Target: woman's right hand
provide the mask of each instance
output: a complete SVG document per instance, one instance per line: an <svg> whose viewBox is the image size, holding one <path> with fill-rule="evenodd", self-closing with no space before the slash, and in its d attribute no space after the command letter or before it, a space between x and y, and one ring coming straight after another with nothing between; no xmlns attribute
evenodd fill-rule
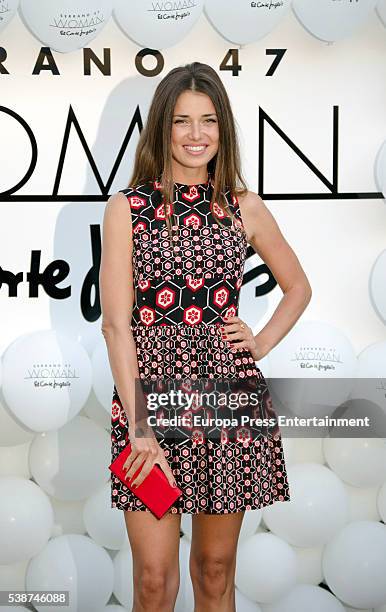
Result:
<svg viewBox="0 0 386 612"><path fill-rule="evenodd" d="M146 437L136 437L134 429L129 426L129 435L131 446L131 451L122 467L127 469L126 477L129 481L143 463L143 465L139 473L131 484L131 486L139 486L150 472L155 462L159 465L166 476L171 486L177 486L171 469L167 461L163 450L159 445L152 431Z"/></svg>

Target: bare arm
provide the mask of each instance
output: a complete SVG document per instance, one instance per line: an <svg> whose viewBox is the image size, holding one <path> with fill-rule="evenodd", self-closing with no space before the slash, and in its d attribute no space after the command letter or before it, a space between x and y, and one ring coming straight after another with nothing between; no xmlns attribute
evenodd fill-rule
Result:
<svg viewBox="0 0 386 612"><path fill-rule="evenodd" d="M260 359L264 356L285 337L300 317L310 301L312 294L312 289L304 271L296 255L282 234L275 219L258 194L250 191L242 200L240 197L240 209L248 241L270 269L284 294L268 323L253 338L255 342L252 353L256 359ZM237 334L233 337L237 339Z"/></svg>
<svg viewBox="0 0 386 612"><path fill-rule="evenodd" d="M134 297L132 261L132 251L133 247L131 211L127 199L123 193L119 192L110 197L106 205L103 223L102 250L99 280L102 315L102 321L101 330L106 342L111 370L118 394L128 419L129 427L133 427L138 417L135 413L135 379L139 379L139 374L135 342L130 327Z"/></svg>

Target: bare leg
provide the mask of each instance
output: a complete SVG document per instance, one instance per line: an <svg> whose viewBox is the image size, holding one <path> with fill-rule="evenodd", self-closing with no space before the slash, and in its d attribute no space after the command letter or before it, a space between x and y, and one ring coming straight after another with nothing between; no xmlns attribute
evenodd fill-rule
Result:
<svg viewBox="0 0 386 612"><path fill-rule="evenodd" d="M160 520L154 517L150 512L142 511L125 511L124 516L133 558L133 607L132 612L153 612L162 610L164 612L173 612L179 588L179 548L181 515L168 513Z"/></svg>
<svg viewBox="0 0 386 612"><path fill-rule="evenodd" d="M192 541L190 557L190 570L195 600L194 612L235 612L235 586L234 582L236 565L237 543L242 522L244 515L244 511L222 515L213 515L202 513L192 516Z"/></svg>

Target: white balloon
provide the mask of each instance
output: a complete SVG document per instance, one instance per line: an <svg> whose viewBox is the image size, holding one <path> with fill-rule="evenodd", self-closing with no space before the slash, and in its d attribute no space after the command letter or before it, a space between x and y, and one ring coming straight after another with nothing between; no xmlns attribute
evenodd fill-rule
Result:
<svg viewBox="0 0 386 612"><path fill-rule="evenodd" d="M374 403L381 408L386 418L386 399L384 387L386 383L386 341L374 343L362 350L358 357L358 368L357 375L350 393L350 398L363 398ZM385 257L385 275L386 273L386 255Z"/></svg>
<svg viewBox="0 0 386 612"><path fill-rule="evenodd" d="M186 37L202 13L204 0L195 0L195 2L159 2L155 3L150 0L115 0L114 11L114 16L118 24L126 35L140 46L147 48L161 50L175 45Z"/></svg>
<svg viewBox="0 0 386 612"><path fill-rule="evenodd" d="M270 377L271 370L269 358L269 354L264 357L256 361L255 362L256 367L262 372L264 377L267 379ZM254 335L256 335L258 330L253 330Z"/></svg>
<svg viewBox="0 0 386 612"><path fill-rule="evenodd" d="M356 521L350 523L341 529L325 546L322 563L324 575L328 585L337 597L346 604L354 607L371 608L383 604L386 600L386 526L378 522L364 521Z"/></svg>
<svg viewBox="0 0 386 612"><path fill-rule="evenodd" d="M267 603L277 600L287 592L296 583L296 555L289 544L275 535L268 533L259 533L252 536L239 545L236 563L236 586L247 598L260 603Z"/></svg>
<svg viewBox="0 0 386 612"><path fill-rule="evenodd" d="M93 389L98 400L110 416L111 413L111 406L113 394L114 382L110 366L106 344L104 338L102 341L98 342L92 354L91 360L93 376Z"/></svg>
<svg viewBox="0 0 386 612"><path fill-rule="evenodd" d="M361 488L345 484L345 487L348 494L349 502L349 517L348 522L360 520L366 520L377 521L381 519L377 508L377 496L379 489L378 487Z"/></svg>
<svg viewBox="0 0 386 612"><path fill-rule="evenodd" d="M26 560L37 554L46 544L50 536L54 519L53 510L47 495L33 482L27 479L12 477L1 477L0 484L0 564L8 565Z"/></svg>
<svg viewBox="0 0 386 612"><path fill-rule="evenodd" d="M32 440L36 433L36 432L24 427L0 400L0 446L14 446L22 444Z"/></svg>
<svg viewBox="0 0 386 612"><path fill-rule="evenodd" d="M304 584L297 584L290 592L277 602L266 607L264 612L308 612L312 609L312 612L346 612L343 606L336 597L321 587Z"/></svg>
<svg viewBox="0 0 386 612"><path fill-rule="evenodd" d="M100 545L111 549L118 550L125 544L127 537L126 527L123 512L116 512L111 506L111 487L109 481L92 494L85 502L83 513L84 522L88 533L92 539Z"/></svg>
<svg viewBox="0 0 386 612"><path fill-rule="evenodd" d="M19 590L24 591L25 587L25 578L26 570L30 559L28 559L14 564L6 565L0 565L0 590L9 590L14 591ZM4 607L2 607L1 612L4 612Z"/></svg>
<svg viewBox="0 0 386 612"><path fill-rule="evenodd" d="M244 540L255 534L262 521L263 513L262 509L257 509L245 512L242 523L239 536L239 542Z"/></svg>
<svg viewBox="0 0 386 612"><path fill-rule="evenodd" d="M80 344L70 340L53 330L44 330L26 334L16 339L6 350L3 359L3 394L9 408L24 425L37 432L47 431L59 428L77 415L90 393L92 373L90 360L86 351Z"/></svg>
<svg viewBox="0 0 386 612"><path fill-rule="evenodd" d="M287 438L283 433L282 438L282 442L286 465L290 465L294 463L297 463L296 458L296 445L301 444L303 440L300 441L295 438Z"/></svg>
<svg viewBox="0 0 386 612"><path fill-rule="evenodd" d="M347 1L325 0L293 0L293 10L299 21L307 31L317 38L324 41L333 42L343 39L354 34L357 29L366 21L376 4L377 0L356 0L356 2Z"/></svg>
<svg viewBox="0 0 386 612"><path fill-rule="evenodd" d="M113 566L111 558L107 552L86 536L77 534L68 534L51 539L42 551L32 559L28 567L26 577L26 590L69 590L69 605L64 608L70 612L94 612L106 604L111 597L113 586ZM37 610L44 612L57 612L58 605L47 605L41 606L34 604Z"/></svg>
<svg viewBox="0 0 386 612"><path fill-rule="evenodd" d="M106 411L105 407L101 405L95 395L95 392L92 390L85 404L79 414L80 416L84 416L88 417L95 422L105 429L110 433L111 427L111 408L110 410L110 414ZM112 393L110 401L110 405L112 405Z"/></svg>
<svg viewBox="0 0 386 612"><path fill-rule="evenodd" d="M386 294L384 281L386 272L386 249L380 253L374 263L370 272L369 285L369 293L372 304L375 311L382 321L382 322L386 324ZM386 192L386 184L385 186L385 194Z"/></svg>
<svg viewBox="0 0 386 612"><path fill-rule="evenodd" d="M272 31L282 20L288 12L291 6L291 0L284 0L280 2L254 2L243 0L237 3L233 2L224 3L224 0L206 0L205 7L205 13L215 29L225 38L231 42L238 44L247 44L261 39Z"/></svg>
<svg viewBox="0 0 386 612"><path fill-rule="evenodd" d="M296 464L288 467L287 472L290 484L291 504L275 504L269 507L263 508L263 517L265 522L270 530L290 543L300 547L311 547L325 544L348 520L348 496L343 483L330 469L322 465L309 463L311 464Z"/></svg>
<svg viewBox="0 0 386 612"><path fill-rule="evenodd" d="M23 606L4 606L6 607L2 607L2 612L30 612L30 608L27 608Z"/></svg>
<svg viewBox="0 0 386 612"><path fill-rule="evenodd" d="M20 7L21 16L29 29L43 44L59 52L65 53L85 47L96 37L110 19L112 12L112 0L82 0L80 4L78 0L39 0L38 4L33 0L21 0Z"/></svg>
<svg viewBox="0 0 386 612"><path fill-rule="evenodd" d="M31 440L26 443L14 446L10 446L0 447L0 476L14 476L29 479L31 475L30 473L28 459Z"/></svg>
<svg viewBox="0 0 386 612"><path fill-rule="evenodd" d="M113 593L121 605L131 610L133 603L132 577L133 573L133 566L131 548L129 547L125 547L118 551L113 560L114 576L114 582Z"/></svg>
<svg viewBox="0 0 386 612"><path fill-rule="evenodd" d="M326 460L331 469L345 482L354 486L361 487L370 487L381 485L386 478L386 446L383 440L375 438L326 438L323 442L323 449Z"/></svg>
<svg viewBox="0 0 386 612"><path fill-rule="evenodd" d="M304 463L315 463L324 464L325 462L322 446L323 438L283 438L285 455L287 452L287 445L289 440L292 443L289 456L286 462L287 464Z"/></svg>
<svg viewBox="0 0 386 612"><path fill-rule="evenodd" d="M65 501L59 500L53 497L49 497L54 511L54 526L52 532L52 537L56 537L60 535L69 534L77 534L86 535L86 528L83 519L84 500L78 501Z"/></svg>
<svg viewBox="0 0 386 612"><path fill-rule="evenodd" d="M74 321L74 319L70 312L68 312L66 318L62 319L58 318L55 324L56 329L61 332L62 325L69 337L83 345L91 359L91 356L96 346L100 342L101 336L101 330L98 324L91 326L86 320L86 319ZM83 219L87 219L92 222L102 221L103 213L98 207L92 211L82 211L85 212ZM71 254L73 258L79 257L79 252ZM71 320L72 325L68 326Z"/></svg>
<svg viewBox="0 0 386 612"><path fill-rule="evenodd" d="M383 190L384 182L386 179L386 139L382 144L377 153L374 164L374 179L378 190L381 191ZM385 8L386 6L386 0L384 0Z"/></svg>
<svg viewBox="0 0 386 612"><path fill-rule="evenodd" d="M300 321L279 344L270 351L271 376L270 387L273 395L280 401L284 408L299 416L312 417L321 417L331 414L348 396L353 384L353 379L357 369L357 360L353 346L345 335L337 328L325 322L319 321Z"/></svg>
<svg viewBox="0 0 386 612"><path fill-rule="evenodd" d="M236 610L240 610L240 612L263 612L263 608L262 608L255 602L249 599L240 591L236 587L235 592L235 596Z"/></svg>
<svg viewBox="0 0 386 612"><path fill-rule="evenodd" d="M385 481L380 488L378 492L377 499L377 508L383 522L386 523L386 481Z"/></svg>
<svg viewBox="0 0 386 612"><path fill-rule="evenodd" d="M346 606L345 608L346 612L377 612L377 610L373 609L365 608L367 609L361 608L354 608ZM386 612L386 610L384 611Z"/></svg>
<svg viewBox="0 0 386 612"><path fill-rule="evenodd" d="M2 31L11 21L14 17L16 15L19 3L19 0L8 0L4 1L0 0L0 31Z"/></svg>
<svg viewBox="0 0 386 612"><path fill-rule="evenodd" d="M377 4L376 5L376 12L384 25L386 26L386 0L378 0Z"/></svg>
<svg viewBox="0 0 386 612"><path fill-rule="evenodd" d="M330 324L323 321L311 320L307 321L303 320L296 325L279 344L270 351L270 360L272 371L272 376L308 378L350 378L357 369L357 360L352 344L341 330Z"/></svg>
<svg viewBox="0 0 386 612"><path fill-rule="evenodd" d="M322 558L323 546L309 548L293 547L293 549L297 557L297 582L304 584L312 584L316 586L320 584L323 578L322 569Z"/></svg>
<svg viewBox="0 0 386 612"><path fill-rule="evenodd" d="M78 416L60 429L43 434L37 435L31 445L30 454L30 467L33 477L48 494L60 500L79 500L86 499L110 478L110 472L107 466L111 463L110 450L110 436L106 431L89 419L85 417Z"/></svg>

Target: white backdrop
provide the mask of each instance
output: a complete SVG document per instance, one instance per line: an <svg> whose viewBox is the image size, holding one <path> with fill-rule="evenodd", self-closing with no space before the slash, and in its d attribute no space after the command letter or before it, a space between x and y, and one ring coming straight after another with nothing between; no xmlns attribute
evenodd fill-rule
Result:
<svg viewBox="0 0 386 612"><path fill-rule="evenodd" d="M333 44L323 43L304 31L291 11L270 35L239 50L242 69L236 78L227 71L219 72L228 90L239 128L244 170L250 189L258 192L259 139L258 118L260 106L328 179L332 181L333 105L339 106L339 192L378 192L374 178L374 161L386 134L384 59L386 52L386 30L374 11L356 35ZM158 78L144 77L136 71L134 59L139 50L111 19L90 47L101 58L105 47L111 49L112 76L102 76L94 67L92 76L83 76L83 50L67 54L53 53L61 76L49 74L31 75L40 47L17 15L1 35L1 44L6 50L8 75L0 75L0 103L23 117L34 133L39 150L35 172L17 195L52 194L68 112L71 105L105 184L138 105L143 121ZM307 318L328 320L347 333L358 352L370 343L385 339L385 327L371 306L368 293L368 279L374 260L385 247L386 208L382 199L272 200L267 196L266 203L301 260L313 288L313 298L307 309ZM104 203L75 204L70 202L0 203L1 267L12 272L24 272L17 297L9 298L5 286L0 292L0 309L9 322L0 335L0 351L18 334L51 325L81 327L83 333L99 335L100 320L86 324L79 309L80 286L91 263L89 225L101 223ZM266 194L329 193L327 188L277 134L266 124L264 154L264 190ZM166 62L161 76L176 65L195 60L208 62L217 69L231 44L218 35L203 13L184 41L162 52ZM8 190L24 176L31 159L31 148L24 129L10 116L0 112L0 191ZM63 300L49 299L40 287L38 299L30 297L26 280L32 250L41 250L41 270L56 258L67 260L72 268L62 287L71 285L71 296ZM101 194L76 133L72 128L58 193L64 195ZM109 193L127 185L138 134L135 129ZM263 326L282 294L278 286L266 299L258 299L256 325ZM273 76L264 76L274 60L265 49L288 49ZM151 57L145 59L149 68L155 64Z"/></svg>
<svg viewBox="0 0 386 612"><path fill-rule="evenodd" d="M386 248L386 208L374 171L377 154L386 138L386 27L373 9L359 29L334 44L315 38L289 10L274 30L262 39L242 46L226 40L203 13L181 42L161 51L166 64L158 77L147 77L136 71L135 58L140 49L111 18L88 47L101 59L105 48L111 51L111 74L104 75L93 65L89 76L84 75L84 50L53 54L59 74L32 74L42 46L18 15L0 32L0 192L8 191L24 177L31 161L31 144L17 117L21 117L36 139L37 165L27 183L12 195L0 195L0 265L3 271L0 289L0 353L3 357L0 372L0 545L0 588L38 588L50 570L52 559L65 556L63 575L49 578L66 581L74 563L80 576L91 557L93 576L101 575L99 600L107 599L115 575L114 598L129 609L131 593L124 581L131 572L122 515L109 507L108 473L103 471L109 459L109 396L95 384L104 362L100 355L101 319L94 305L102 218L105 200L73 125L70 133L57 196L53 193L68 116L73 113L89 147L103 183L107 183L126 134L137 110L144 121L156 84L173 66L200 60L216 67L228 90L238 127L244 171L250 190L259 191L258 171L264 169L264 199L300 260L313 288L313 297L301 320L300 335L282 346L264 364L263 372L278 371L302 343L317 347L326 335L342 361L336 360L337 374L350 376L362 350L362 376L371 376L365 366L378 363L377 375L385 377L386 330L381 311L386 302L384 289L378 289L378 310L369 293L369 281L375 261ZM310 600L322 612L350 610L350 605L385 612L381 581L367 584L359 562L377 558L376 568L386 569L386 448L383 440L330 440L284 439L293 503L246 515L238 554L237 603L240 611L285 612L308 610ZM66 405L53 414L52 430L46 435L37 422L34 431L20 429L6 404L7 397L19 416L29 411L17 389L17 379L34 367L32 352L9 350L11 343L23 334L49 328L64 332L69 340L80 341L93 361L93 388L90 367L81 365L85 355L69 344L68 357L79 369L82 379L78 396L92 388L89 398L76 418L67 406L72 420L62 428ZM258 299L254 297L255 282L242 287L240 313L257 332L269 319L282 295L279 287ZM89 488L82 500L82 484L74 479L72 491L68 484L73 461L87 461L80 443L87 431L97 445L98 470L87 464ZM17 514L18 534L6 529L19 491L40 517L28 550L22 550L23 536L31 531L27 517ZM127 186L139 133L136 125L108 193L112 193ZM184 515L181 545L183 584L178 603L179 612L191 609L192 594L186 577L190 522ZM333 182L333 107L337 107L337 195L333 198L317 172ZM239 76L219 67L230 48L239 49ZM292 147L265 121L263 148L258 114L265 113L292 143ZM267 574L246 575L252 557L257 563L263 553ZM266 50L286 50L272 77L267 75L275 57ZM11 295L8 288L9 273L22 275ZM52 264L55 260L64 276L62 282L56 283ZM339 574L353 585L348 593L335 577ZM276 607L272 600L290 590L289 598ZM256 254L247 262L246 271L261 263ZM78 601L90 595L79 580ZM296 152L296 147L316 167L313 172ZM154 58L144 59L144 68L153 69ZM376 342L373 358L365 349ZM337 595L317 587L321 582ZM271 576L286 576L282 584ZM359 551L359 561L354 568L355 553ZM85 611L80 602L73 610ZM297 587L291 581L297 571ZM380 268L380 286L385 276ZM364 539L367 549L357 545Z"/></svg>

